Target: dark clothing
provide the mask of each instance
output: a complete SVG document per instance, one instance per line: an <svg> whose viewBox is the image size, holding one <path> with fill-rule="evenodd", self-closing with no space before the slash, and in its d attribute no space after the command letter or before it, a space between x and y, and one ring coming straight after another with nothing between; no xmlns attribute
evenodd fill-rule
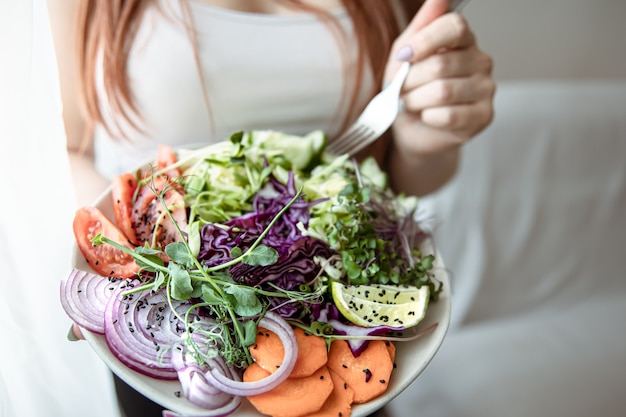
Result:
<svg viewBox="0 0 626 417"><path fill-rule="evenodd" d="M162 413L163 407L152 401L135 390L127 384L115 374L113 374L115 389L119 404L123 412L125 417L161 417Z"/></svg>

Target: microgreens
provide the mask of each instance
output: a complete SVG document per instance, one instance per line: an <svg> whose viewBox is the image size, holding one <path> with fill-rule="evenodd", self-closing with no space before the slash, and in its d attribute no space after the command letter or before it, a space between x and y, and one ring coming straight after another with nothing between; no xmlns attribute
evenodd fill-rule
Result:
<svg viewBox="0 0 626 417"><path fill-rule="evenodd" d="M360 173L353 183L348 183L338 196L336 205L330 209L350 214L339 218L328 238L330 245L338 248L347 283L356 285L377 283L382 284L404 284L417 286L430 285L431 297L436 300L443 287L433 282L432 272L434 256L430 255L423 257L417 247L421 240L426 237L417 224L412 210L399 216L396 201L387 190L371 185L364 185Z"/></svg>

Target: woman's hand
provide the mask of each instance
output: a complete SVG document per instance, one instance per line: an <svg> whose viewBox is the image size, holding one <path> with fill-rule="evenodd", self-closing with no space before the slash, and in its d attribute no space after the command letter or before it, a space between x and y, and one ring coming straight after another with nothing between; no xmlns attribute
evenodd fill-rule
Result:
<svg viewBox="0 0 626 417"><path fill-rule="evenodd" d="M492 59L478 48L475 37L464 17L456 13L448 13L448 0L427 0L406 29L395 41L386 70L385 80L391 80L403 61L411 62L412 66L404 85L401 97L405 107L393 125L393 141L390 155L399 157L404 165L417 169L419 165L426 165L436 169L430 173L441 177L415 194L423 194L437 188L451 177L455 171L459 147L468 141L490 124L493 117L493 98L496 84L492 78ZM393 168L396 161L389 161L391 169L399 169Z"/></svg>

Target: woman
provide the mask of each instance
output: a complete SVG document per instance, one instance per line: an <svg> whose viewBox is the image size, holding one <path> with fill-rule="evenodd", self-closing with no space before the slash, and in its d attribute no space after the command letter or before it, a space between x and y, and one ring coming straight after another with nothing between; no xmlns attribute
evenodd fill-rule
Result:
<svg viewBox="0 0 626 417"><path fill-rule="evenodd" d="M463 16L449 12L449 0L406 1L368 0L119 0L48 0L59 63L69 151L80 203L89 203L107 184L110 177L126 171L153 157L158 142L178 146L221 141L237 130L272 129L302 135L313 129L324 129L332 142L358 115L371 97L394 75L403 60L413 64L402 91L403 109L386 136L361 153L375 156L387 172L394 190L414 195L425 195L444 185L455 173L461 147L490 123L493 114L492 101L495 88L490 57L481 51ZM78 36L66 29L79 22Z"/></svg>

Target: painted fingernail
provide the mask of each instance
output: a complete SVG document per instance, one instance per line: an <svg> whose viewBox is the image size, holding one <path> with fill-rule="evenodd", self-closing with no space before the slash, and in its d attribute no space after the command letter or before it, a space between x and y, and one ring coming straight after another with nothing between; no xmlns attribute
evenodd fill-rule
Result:
<svg viewBox="0 0 626 417"><path fill-rule="evenodd" d="M408 61L413 55L413 50L411 46L407 45L399 49L396 55L396 59L399 61Z"/></svg>

